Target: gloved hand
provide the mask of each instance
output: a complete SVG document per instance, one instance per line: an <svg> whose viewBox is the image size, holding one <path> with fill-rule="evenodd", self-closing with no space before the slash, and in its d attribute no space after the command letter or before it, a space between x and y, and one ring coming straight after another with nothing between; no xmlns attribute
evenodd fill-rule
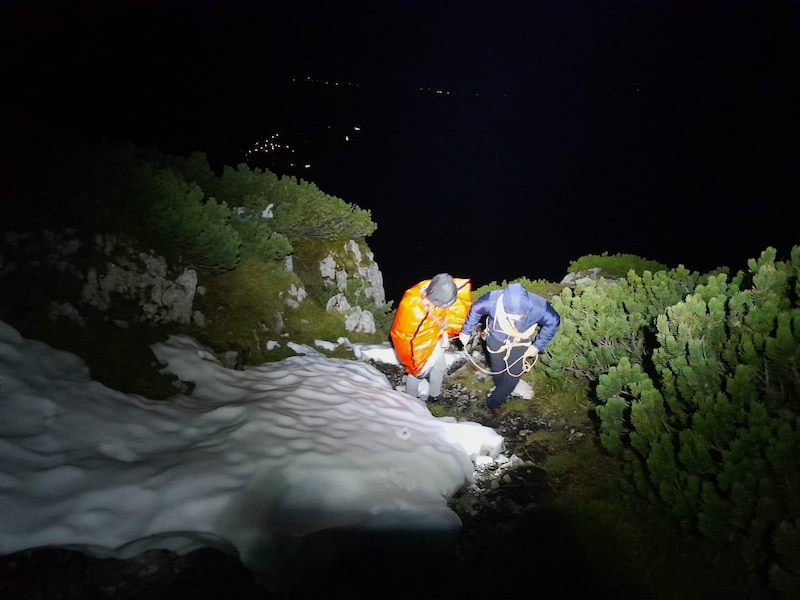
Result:
<svg viewBox="0 0 800 600"><path fill-rule="evenodd" d="M444 349L448 349L450 345L450 340L448 335L446 331L445 330L442 334L441 339L441 344L440 344Z"/></svg>
<svg viewBox="0 0 800 600"><path fill-rule="evenodd" d="M466 348L466 347L469 342L471 338L471 335L467 333L462 332L458 334L458 338L464 348Z"/></svg>
<svg viewBox="0 0 800 600"><path fill-rule="evenodd" d="M526 350L523 356L526 357L533 357L534 359L538 356L539 352L539 350L535 345L531 344Z"/></svg>

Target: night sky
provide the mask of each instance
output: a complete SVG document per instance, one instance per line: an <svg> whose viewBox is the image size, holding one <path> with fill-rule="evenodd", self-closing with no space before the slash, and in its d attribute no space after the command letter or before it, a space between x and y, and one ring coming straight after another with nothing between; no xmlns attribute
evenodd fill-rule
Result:
<svg viewBox="0 0 800 600"><path fill-rule="evenodd" d="M3 74L4 168L11 168L34 147L63 137L105 137L154 145L169 153L205 152L214 166L243 162L247 148L278 131L311 166L301 174L328 193L371 210L379 229L368 241L383 272L388 299L397 301L405 288L442 270L473 279L475 286L521 276L560 282L570 262L586 254L627 253L704 272L723 265L738 269L768 246L777 247L782 258L800 241L800 2L504 2L500 1L156 2L0 2L0 65Z"/></svg>

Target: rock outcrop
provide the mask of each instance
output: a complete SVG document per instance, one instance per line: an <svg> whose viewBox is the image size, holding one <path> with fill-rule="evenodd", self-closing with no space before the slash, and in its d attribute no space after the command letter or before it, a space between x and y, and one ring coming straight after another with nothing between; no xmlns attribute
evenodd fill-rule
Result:
<svg viewBox="0 0 800 600"><path fill-rule="evenodd" d="M75 231L70 229L58 232L4 232L0 242L0 283L14 279L37 280L40 287L47 287L48 316L52 319L64 318L83 325L87 312L100 313L121 327L128 327L133 323L166 325L171 324L188 324L203 327L207 317L195 309L195 298L205 292L194 269L173 267L164 258L142 248L133 240L113 235L96 235L91 239L81 239ZM324 285L333 291L324 310L341 315L346 331L376 333L375 319L368 306L386 307L382 275L372 253L364 242L350 241L333 245L319 264L319 274ZM308 298L308 292L298 277L281 292L287 309L298 309ZM293 273L293 257L286 257L283 269ZM279 319L282 324L285 316L281 314Z"/></svg>

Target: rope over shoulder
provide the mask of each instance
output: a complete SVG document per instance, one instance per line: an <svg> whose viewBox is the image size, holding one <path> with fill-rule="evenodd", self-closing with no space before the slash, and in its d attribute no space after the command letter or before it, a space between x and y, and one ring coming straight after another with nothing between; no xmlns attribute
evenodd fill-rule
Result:
<svg viewBox="0 0 800 600"><path fill-rule="evenodd" d="M528 357L523 356L509 365L508 361L508 357L513 346L529 346L532 342L522 343L514 343L509 340L496 352L506 349L506 353L504 357L505 369L496 372L485 368L478 364L473 358L470 351L475 345L478 339L482 339L480 332L474 332L468 343L463 350L469 362L480 372L492 376L501 374L507 372L512 376L518 378L531 370L538 360L538 354L532 361L528 361ZM509 372L510 368L520 362L522 361L522 369L519 376Z"/></svg>

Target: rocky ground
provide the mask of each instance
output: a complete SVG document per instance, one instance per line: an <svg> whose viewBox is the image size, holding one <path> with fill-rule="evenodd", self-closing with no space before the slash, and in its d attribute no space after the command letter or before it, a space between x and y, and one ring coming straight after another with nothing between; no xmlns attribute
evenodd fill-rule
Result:
<svg viewBox="0 0 800 600"><path fill-rule="evenodd" d="M210 548L181 555L166 551L150 551L132 560L99 559L66 549L38 549L0 557L0 598L6 600L121 600L189 598L200 600L225 599L326 598L339 593L351 598L414 594L461 598L482 598L500 593L534 594L539 598L609 598L588 575L590 571L565 525L543 505L556 489L541 466L546 452L523 442L532 432L553 426L549 423L510 411L498 418L479 408L484 401L460 385L446 380L440 403L456 414L469 412L469 419L492 427L505 437L508 461L477 468L475 483L452 499L451 506L465 524L453 545L417 539L396 544L396 540L370 540L360 551L340 556L335 568L326 572L318 584L290 594L274 594L261 587L236 559ZM391 365L377 365L395 386L401 384L403 371Z"/></svg>

